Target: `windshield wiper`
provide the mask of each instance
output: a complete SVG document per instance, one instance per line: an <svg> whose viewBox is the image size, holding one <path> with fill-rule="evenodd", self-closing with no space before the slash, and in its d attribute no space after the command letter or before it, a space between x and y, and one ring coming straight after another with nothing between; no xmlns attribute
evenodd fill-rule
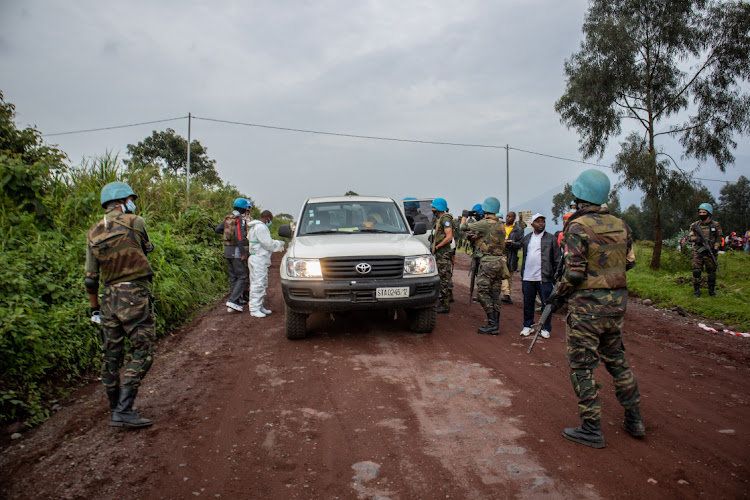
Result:
<svg viewBox="0 0 750 500"><path fill-rule="evenodd" d="M364 228L359 230L359 232L363 232L380 233L392 233L392 231L382 230L383 229L369 228Z"/></svg>
<svg viewBox="0 0 750 500"><path fill-rule="evenodd" d="M330 234L339 233L339 231L335 230L322 230L324 231L319 231L307 232L303 235L311 235L326 234Z"/></svg>

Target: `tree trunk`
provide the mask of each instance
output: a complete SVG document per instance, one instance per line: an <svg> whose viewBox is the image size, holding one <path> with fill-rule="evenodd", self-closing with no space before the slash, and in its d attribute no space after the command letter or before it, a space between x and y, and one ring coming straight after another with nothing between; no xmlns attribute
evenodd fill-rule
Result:
<svg viewBox="0 0 750 500"><path fill-rule="evenodd" d="M662 232L660 210L660 201L658 196L654 196L651 203L653 210L654 238L654 245L650 268L653 270L659 270L660 266L660 260L662 248L662 238L663 240Z"/></svg>

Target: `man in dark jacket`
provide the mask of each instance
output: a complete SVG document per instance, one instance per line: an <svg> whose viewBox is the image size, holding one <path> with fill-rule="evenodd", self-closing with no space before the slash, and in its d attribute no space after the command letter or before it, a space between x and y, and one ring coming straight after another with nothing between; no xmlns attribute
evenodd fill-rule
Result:
<svg viewBox="0 0 750 500"><path fill-rule="evenodd" d="M247 221L245 215L250 205L246 198L237 198L233 205L233 212L226 217L215 229L216 233L223 235L224 251L223 255L226 260L230 287L228 300L226 304L228 312L243 312L243 304L247 303L243 296L248 289L249 281L249 270L248 265L249 243L247 236Z"/></svg>
<svg viewBox="0 0 750 500"><path fill-rule="evenodd" d="M545 231L546 219L541 213L536 213L532 218L531 224L533 232L525 236L522 241L523 260L521 269L522 287L524 303L523 328L519 335L527 336L531 333L534 322L534 311L536 295L539 294L543 305L546 302L552 290L555 279L555 273L561 257L561 251L553 235ZM549 338L551 329L551 316L543 326L540 335L545 339Z"/></svg>
<svg viewBox="0 0 750 500"><path fill-rule="evenodd" d="M524 236L524 226L520 221L516 224L516 213L511 211L506 214L505 225L506 234L507 264L508 270L510 274L510 278L502 281L502 302L508 303L512 304L511 293L512 280L513 275L518 269L518 251L521 247L521 242Z"/></svg>

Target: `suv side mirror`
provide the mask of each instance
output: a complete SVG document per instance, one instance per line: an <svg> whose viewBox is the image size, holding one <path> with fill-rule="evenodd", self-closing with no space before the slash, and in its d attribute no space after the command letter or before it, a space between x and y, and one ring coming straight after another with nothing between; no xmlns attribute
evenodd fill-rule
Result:
<svg viewBox="0 0 750 500"><path fill-rule="evenodd" d="M417 222L414 227L413 231L414 235L421 235L426 233L427 231L427 225L423 222Z"/></svg>
<svg viewBox="0 0 750 500"><path fill-rule="evenodd" d="M278 233L279 237L288 238L292 238L292 233L290 225L280 225L278 229Z"/></svg>

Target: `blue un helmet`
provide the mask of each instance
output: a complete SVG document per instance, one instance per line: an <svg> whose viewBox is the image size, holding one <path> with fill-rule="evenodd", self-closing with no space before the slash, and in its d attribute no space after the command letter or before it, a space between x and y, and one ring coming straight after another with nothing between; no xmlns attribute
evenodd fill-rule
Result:
<svg viewBox="0 0 750 500"><path fill-rule="evenodd" d="M419 207L419 202L415 201L410 201L412 200L416 200L416 198L414 197L407 197L403 199L403 205L405 209L418 209Z"/></svg>
<svg viewBox="0 0 750 500"><path fill-rule="evenodd" d="M109 201L125 199L131 196L137 198L131 187L126 183L117 181L109 183L103 187L100 197L100 202L103 208Z"/></svg>
<svg viewBox="0 0 750 500"><path fill-rule="evenodd" d="M252 200L248 198L247 200L246 198L247 204L247 209L251 209L253 206Z"/></svg>
<svg viewBox="0 0 750 500"><path fill-rule="evenodd" d="M441 198L436 198L431 202L431 207L435 208L438 212L443 212L447 211L447 202L445 199Z"/></svg>
<svg viewBox="0 0 750 500"><path fill-rule="evenodd" d="M500 210L501 206L500 202L497 198L493 197L487 197L484 201L481 206L482 210L486 213L498 214Z"/></svg>
<svg viewBox="0 0 750 500"><path fill-rule="evenodd" d="M600 171L595 169L588 169L580 174L573 183L572 188L572 194L578 199L596 205L601 205L607 201L610 188L610 181L607 175Z"/></svg>
<svg viewBox="0 0 750 500"><path fill-rule="evenodd" d="M712 205L708 203L701 203L703 204L699 205L698 210L706 210L711 216L712 214Z"/></svg>
<svg viewBox="0 0 750 500"><path fill-rule="evenodd" d="M244 198L238 198L234 201L233 208L237 208L245 210L247 210L248 206L248 200Z"/></svg>
<svg viewBox="0 0 750 500"><path fill-rule="evenodd" d="M479 204L475 204L472 208L472 210L476 212L480 215L483 215L484 213L483 208L482 210L482 205L478 203Z"/></svg>

